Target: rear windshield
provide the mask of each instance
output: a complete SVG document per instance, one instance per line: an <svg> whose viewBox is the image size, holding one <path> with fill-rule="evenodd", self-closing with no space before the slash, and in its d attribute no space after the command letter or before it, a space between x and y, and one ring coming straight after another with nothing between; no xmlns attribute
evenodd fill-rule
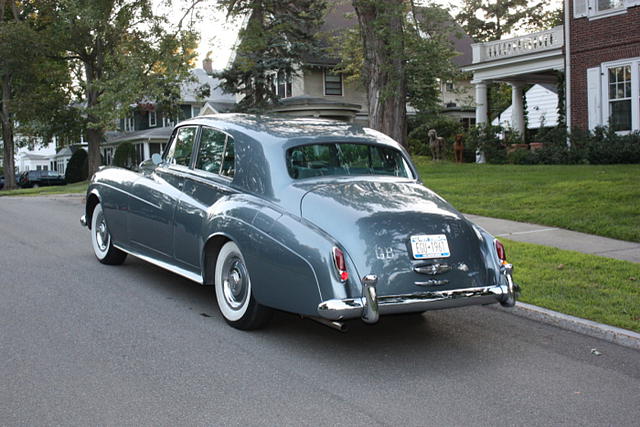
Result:
<svg viewBox="0 0 640 427"><path fill-rule="evenodd" d="M409 178L414 177L409 166L400 152L392 148L383 146L366 144L332 143L323 143L293 147L287 151L286 156L288 171L292 178L297 179L320 176L384 175Z"/></svg>

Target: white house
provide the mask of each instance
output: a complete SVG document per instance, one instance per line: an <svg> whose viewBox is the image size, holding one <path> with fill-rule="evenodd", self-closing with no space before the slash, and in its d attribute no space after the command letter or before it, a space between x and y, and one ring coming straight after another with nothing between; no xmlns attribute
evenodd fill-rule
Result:
<svg viewBox="0 0 640 427"><path fill-rule="evenodd" d="M552 84L535 84L525 94L526 103L527 129L538 129L544 127L552 127L558 125L558 102L557 87ZM497 118L492 121L492 125L496 126L499 125L505 128L515 129L512 119L513 115L513 107L510 106L500 114Z"/></svg>
<svg viewBox="0 0 640 427"><path fill-rule="evenodd" d="M56 153L55 142L52 142L46 146L40 146L30 149L28 146L19 148L15 156L15 160L16 172L21 172L33 170L55 170L55 167L53 163L53 157Z"/></svg>

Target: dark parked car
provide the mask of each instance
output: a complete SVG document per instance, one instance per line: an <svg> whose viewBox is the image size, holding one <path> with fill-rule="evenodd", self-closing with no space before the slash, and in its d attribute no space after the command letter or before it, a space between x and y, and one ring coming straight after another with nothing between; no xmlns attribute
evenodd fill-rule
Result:
<svg viewBox="0 0 640 427"><path fill-rule="evenodd" d="M121 264L128 253L214 289L217 303L225 320L238 329L252 329L265 324L273 308L297 313L341 330L345 319L359 318L369 323L375 323L382 314L415 312L476 304L500 303L511 307L515 302L517 289L502 244L477 225L473 224L438 195L423 186L406 151L396 142L377 131L335 121L228 114L195 118L177 125L162 156L156 154L135 172L119 168L105 168L94 174L88 189L82 224L90 227L93 250L100 263Z"/></svg>
<svg viewBox="0 0 640 427"><path fill-rule="evenodd" d="M18 180L18 185L23 188L36 188L42 186L65 185L66 183L64 176L55 171L41 170L36 170L34 171L26 171L21 174Z"/></svg>

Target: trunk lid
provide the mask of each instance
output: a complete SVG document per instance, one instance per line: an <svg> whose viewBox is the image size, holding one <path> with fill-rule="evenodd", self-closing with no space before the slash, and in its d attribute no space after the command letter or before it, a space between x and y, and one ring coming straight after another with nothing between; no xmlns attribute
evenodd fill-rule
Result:
<svg viewBox="0 0 640 427"><path fill-rule="evenodd" d="M440 197L420 184L409 182L371 181L333 183L314 187L303 196L301 203L301 216L331 235L343 246L358 271L352 273L352 277L359 284L359 278L369 274L378 276L378 295L396 295L420 292L486 286L490 277L481 248L481 236L463 216ZM451 255L427 259L414 259L410 237L419 235L445 235Z"/></svg>

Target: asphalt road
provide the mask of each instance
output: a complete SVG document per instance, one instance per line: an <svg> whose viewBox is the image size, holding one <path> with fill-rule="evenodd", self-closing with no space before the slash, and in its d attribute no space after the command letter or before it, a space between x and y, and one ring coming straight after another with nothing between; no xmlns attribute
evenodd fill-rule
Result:
<svg viewBox="0 0 640 427"><path fill-rule="evenodd" d="M475 307L427 313L423 315L386 317L373 327L353 321L346 335L290 314L278 313L268 330L246 333L227 327L214 304L213 291L131 257L121 267L99 265L91 251L89 233L78 224L82 209L77 198L1 198L0 203L0 425L18 426L61 425L244 425L406 425L640 425L640 352L483 307Z"/></svg>

